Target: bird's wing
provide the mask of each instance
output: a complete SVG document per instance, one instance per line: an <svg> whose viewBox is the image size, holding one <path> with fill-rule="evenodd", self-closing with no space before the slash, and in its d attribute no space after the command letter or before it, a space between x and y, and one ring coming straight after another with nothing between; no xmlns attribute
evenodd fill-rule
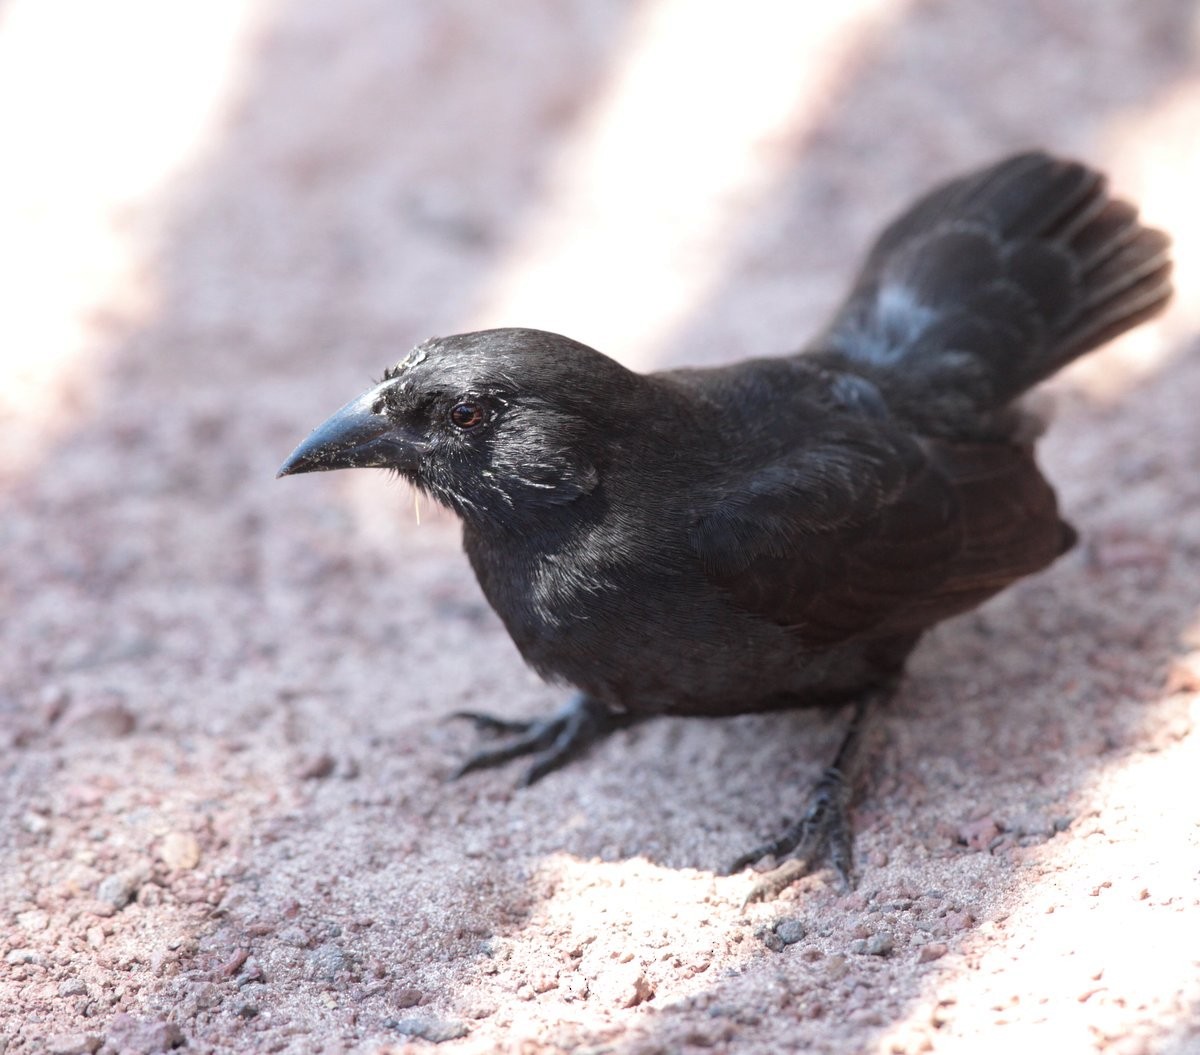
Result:
<svg viewBox="0 0 1200 1055"><path fill-rule="evenodd" d="M1055 499L1026 448L1005 444L919 443L906 436L884 433L847 443L844 436L759 469L695 519L690 539L709 580L724 589L738 607L793 629L806 643L819 647L852 638L918 631L971 607L1018 578L1044 567L1070 544L1069 529L1058 519Z"/></svg>

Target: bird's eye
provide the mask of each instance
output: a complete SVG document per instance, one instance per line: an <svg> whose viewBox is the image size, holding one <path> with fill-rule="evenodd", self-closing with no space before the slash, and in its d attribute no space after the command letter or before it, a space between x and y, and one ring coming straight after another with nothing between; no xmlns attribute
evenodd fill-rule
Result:
<svg viewBox="0 0 1200 1055"><path fill-rule="evenodd" d="M477 402L463 401L454 405L449 412L449 419L456 428L463 430L470 430L483 422L485 417L483 409Z"/></svg>

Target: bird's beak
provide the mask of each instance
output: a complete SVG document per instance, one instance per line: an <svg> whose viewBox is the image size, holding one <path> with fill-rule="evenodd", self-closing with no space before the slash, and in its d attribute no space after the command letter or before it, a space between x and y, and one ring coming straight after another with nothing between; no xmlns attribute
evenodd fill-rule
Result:
<svg viewBox="0 0 1200 1055"><path fill-rule="evenodd" d="M411 471L415 470L419 449L419 443L389 418L375 410L381 403L381 389L385 386L380 384L344 406L315 429L290 455L277 472L277 478L293 474L357 467L387 467Z"/></svg>

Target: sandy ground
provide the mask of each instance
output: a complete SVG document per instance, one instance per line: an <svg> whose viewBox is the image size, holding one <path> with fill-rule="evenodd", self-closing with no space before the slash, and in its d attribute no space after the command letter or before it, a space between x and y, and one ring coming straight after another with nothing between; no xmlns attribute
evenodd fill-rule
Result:
<svg viewBox="0 0 1200 1055"><path fill-rule="evenodd" d="M0 276L0 1052L401 1052L749 1052L1200 1052L1200 735L1200 347L1200 223L1200 27L1191 1L954 2L706 5L676 1L301 0L197 5L11 0L0 6ZM1052 570L930 635L872 747L872 776L856 807L858 887L846 895L822 873L743 911L753 875L720 876L720 867L791 816L838 739L837 721L805 712L711 722L662 720L617 735L571 768L521 792L513 768L445 782L474 735L444 718L462 706L539 715L562 698L528 672L477 590L451 521L375 472L273 481L275 467L307 430L427 334L512 323L561 329L641 368L787 351L820 325L874 228L932 180L1034 143L1093 159L1178 238L1181 295L1171 315L1061 380L1043 458L1086 542Z"/></svg>

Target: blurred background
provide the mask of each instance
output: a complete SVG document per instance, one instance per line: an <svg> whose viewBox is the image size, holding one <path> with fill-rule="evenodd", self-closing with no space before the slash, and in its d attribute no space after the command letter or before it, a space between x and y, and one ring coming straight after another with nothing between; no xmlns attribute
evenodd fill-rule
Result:
<svg viewBox="0 0 1200 1055"><path fill-rule="evenodd" d="M1096 356L1055 384L1063 413L1046 453L1070 510L1098 522L1110 549L1091 552L1135 577L1110 586L1109 608L1145 600L1136 622L1147 656L1131 677L1158 681L1180 639L1200 649L1199 596L1182 572L1169 602L1148 599L1145 567L1195 570L1196 334L1200 330L1200 15L1193 0L847 0L837 4L681 0L0 0L0 949L34 949L37 959L11 959L10 1002L21 1018L0 1030L22 1052L43 1034L123 1012L166 1019L183 1007L209 1042L238 1018L232 996L196 997L195 949L247 946L245 922L282 911L306 875L357 877L354 892L325 913L364 914L363 904L390 904L401 930L371 932L427 997L469 957L458 912L465 900L498 911L527 895L525 864L483 890L479 874L457 872L466 838L548 852L563 842L561 824L582 839L571 852L618 856L639 846L666 865L715 866L755 820L750 804L685 845L686 814L654 836L621 826L636 809L596 784L568 808L550 797L509 804L513 773L445 792L437 782L468 740L436 720L462 705L522 713L549 708L558 695L527 672L486 606L459 551L456 524L378 473L271 479L302 435L425 336L521 324L561 331L639 369L714 363L797 348L822 326L874 232L933 182L1033 145L1094 162L1145 215L1174 235L1179 295L1169 313ZM276 959L274 994L316 1037L355 1036L353 1020L306 1002L307 961L282 946L253 954ZM130 876L132 909L115 925L94 893L112 876ZM711 816L748 763L695 790L698 809ZM242 912L241 945L187 905ZM1093 690L1107 677L1089 654L1058 658ZM123 958L178 966L113 981ZM881 1024L901 1020L917 990L905 988ZM1058 626L1012 644L1015 655L1057 635ZM1115 1020L1121 1031L1160 1017L1161 1008ZM1093 587L1080 558L1077 615ZM768 818L787 808L780 797L759 803Z"/></svg>

